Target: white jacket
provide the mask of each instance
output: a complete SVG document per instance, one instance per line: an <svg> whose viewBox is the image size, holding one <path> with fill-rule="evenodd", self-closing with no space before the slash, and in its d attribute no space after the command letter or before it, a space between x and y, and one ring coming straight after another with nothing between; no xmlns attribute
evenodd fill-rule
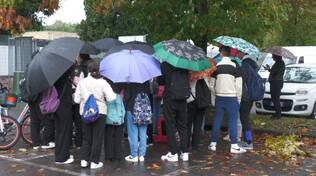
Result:
<svg viewBox="0 0 316 176"><path fill-rule="evenodd" d="M107 81L101 78L100 79L96 79L89 75L87 77L79 81L78 85L75 92L74 98L74 102L80 104L80 115L84 114L83 113L83 110L84 104L87 100L90 95L93 94L95 98L96 99L100 114L106 114L107 110L106 103L106 101L111 101L115 100L116 96L111 87L107 82Z"/></svg>
<svg viewBox="0 0 316 176"><path fill-rule="evenodd" d="M242 94L242 79L240 70L236 68L236 64L234 62L233 63L229 57L223 57L221 61L217 64L217 69L215 72L212 76L210 82L210 87L212 95L212 103L214 106L215 102L215 96L230 97L237 97L239 102L240 102Z"/></svg>

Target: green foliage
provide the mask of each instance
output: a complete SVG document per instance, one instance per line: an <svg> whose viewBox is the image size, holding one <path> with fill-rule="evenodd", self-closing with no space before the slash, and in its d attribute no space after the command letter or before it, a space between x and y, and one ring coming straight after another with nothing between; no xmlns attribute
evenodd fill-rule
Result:
<svg viewBox="0 0 316 176"><path fill-rule="evenodd" d="M77 24L74 24L64 23L61 21L57 21L53 24L48 26L44 26L44 30L55 31L73 32L77 32Z"/></svg>
<svg viewBox="0 0 316 176"><path fill-rule="evenodd" d="M121 5L117 5L115 0L107 1L108 6L105 11L94 9L99 5L103 7L105 5L101 1L85 0L85 8L87 16L86 21L82 22L79 27L79 34L83 40L95 40L100 38L111 37L115 38L122 35L147 35L147 39L149 43L153 44L163 40L174 38L182 40L191 39L200 47L206 48L206 42L220 35L229 35L243 38L253 43L261 48L271 45L316 45L316 39L309 36L315 36L316 16L315 2L312 0L250 0L181 0L174 1L164 0L155 1L149 0L142 0L124 1ZM297 23L293 25L293 19L297 19ZM296 16L295 10L299 12Z"/></svg>

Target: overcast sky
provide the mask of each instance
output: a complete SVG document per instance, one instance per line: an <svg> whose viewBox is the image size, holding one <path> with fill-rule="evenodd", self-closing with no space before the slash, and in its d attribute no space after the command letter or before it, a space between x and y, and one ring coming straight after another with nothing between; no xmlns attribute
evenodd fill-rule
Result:
<svg viewBox="0 0 316 176"><path fill-rule="evenodd" d="M84 10L83 0L61 0L60 4L60 8L51 16L43 20L44 21L44 25L50 25L54 23L55 21L60 20L63 22L70 23L80 23L82 19L85 19L86 17Z"/></svg>

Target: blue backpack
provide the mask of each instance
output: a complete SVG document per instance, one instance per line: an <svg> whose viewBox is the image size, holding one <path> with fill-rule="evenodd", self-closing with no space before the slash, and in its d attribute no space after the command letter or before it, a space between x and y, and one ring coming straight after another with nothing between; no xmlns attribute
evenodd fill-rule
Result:
<svg viewBox="0 0 316 176"><path fill-rule="evenodd" d="M120 125L124 123L125 111L124 105L121 96L118 94L116 94L116 99L112 101L108 102L107 103L107 111L106 124L111 125Z"/></svg>
<svg viewBox="0 0 316 176"><path fill-rule="evenodd" d="M263 99L265 91L265 80L259 75L257 71L247 64L249 72L248 73L252 75L250 80L244 81L243 82L243 97L245 97L249 100L254 101L258 101ZM247 63L243 63L243 67L245 64ZM246 95L248 96L245 96Z"/></svg>
<svg viewBox="0 0 316 176"><path fill-rule="evenodd" d="M142 125L146 125L152 123L152 113L150 101L148 95L145 93L138 93L135 99L135 103L133 109L133 123L135 124Z"/></svg>
<svg viewBox="0 0 316 176"><path fill-rule="evenodd" d="M84 105L82 119L85 123L90 123L94 122L98 119L99 115L99 109L95 98L93 94L91 94L87 100Z"/></svg>

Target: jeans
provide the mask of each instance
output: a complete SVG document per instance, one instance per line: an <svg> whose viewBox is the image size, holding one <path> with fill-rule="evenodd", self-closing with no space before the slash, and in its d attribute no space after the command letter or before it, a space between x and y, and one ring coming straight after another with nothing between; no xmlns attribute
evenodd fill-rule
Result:
<svg viewBox="0 0 316 176"><path fill-rule="evenodd" d="M242 130L244 135L244 139L246 142L251 143L252 139L251 130L251 126L249 121L249 117L253 102L254 101L247 101L241 100L240 107L240 118L242 125Z"/></svg>
<svg viewBox="0 0 316 176"><path fill-rule="evenodd" d="M160 114L160 107L162 99L161 97L154 97L153 100L153 114L152 119L153 133L156 134L157 134L157 125Z"/></svg>
<svg viewBox="0 0 316 176"><path fill-rule="evenodd" d="M215 103L215 115L213 123L212 131L211 142L217 142L222 121L223 116L225 111L226 111L228 116L229 130L230 134L231 144L236 144L237 142L237 121L239 110L239 105L238 101L236 97L226 97L216 96Z"/></svg>
<svg viewBox="0 0 316 176"><path fill-rule="evenodd" d="M134 124L133 121L133 116L131 112L129 111L127 111L127 123L128 139L130 147L130 153L133 158L139 156L145 156L146 152L147 142L146 144L147 138L147 125L142 125Z"/></svg>

